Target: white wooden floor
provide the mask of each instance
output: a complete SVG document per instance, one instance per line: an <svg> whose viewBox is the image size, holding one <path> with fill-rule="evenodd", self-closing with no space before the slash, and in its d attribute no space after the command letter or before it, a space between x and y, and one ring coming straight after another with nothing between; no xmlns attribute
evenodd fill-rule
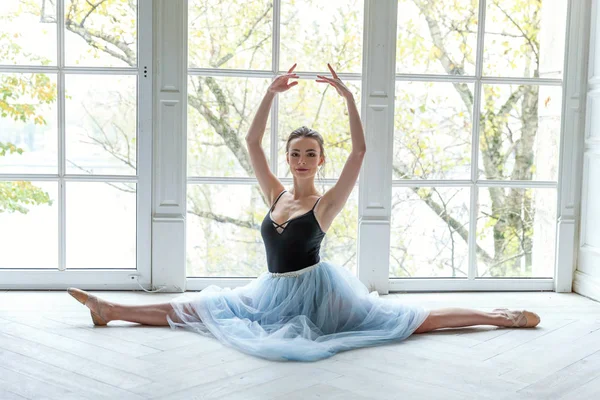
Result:
<svg viewBox="0 0 600 400"><path fill-rule="evenodd" d="M539 293L463 293L395 294L381 297L400 297L405 303L420 304L429 309L454 306L490 310L498 307L525 308L538 312L542 320L538 329L511 329L480 327L441 331L413 336L401 343L348 351L317 362L273 362L249 356L224 346L217 341L183 330L172 330L168 327L148 327L122 322L111 322L108 327L93 327L88 310L65 292L43 291L0 292L0 399L205 399L385 399L600 399L600 304L575 294ZM168 301L177 294L150 294L139 292L94 292L113 301L140 304Z"/></svg>

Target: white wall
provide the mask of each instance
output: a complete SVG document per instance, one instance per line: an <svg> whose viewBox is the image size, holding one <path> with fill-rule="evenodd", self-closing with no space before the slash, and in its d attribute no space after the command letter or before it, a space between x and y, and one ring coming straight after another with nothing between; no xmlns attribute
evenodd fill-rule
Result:
<svg viewBox="0 0 600 400"><path fill-rule="evenodd" d="M574 291L600 301L600 26L600 0L591 0L591 16L589 48L589 59L586 94L587 100L586 104L585 135L583 139L583 167L581 183L581 204L578 258L574 281Z"/></svg>

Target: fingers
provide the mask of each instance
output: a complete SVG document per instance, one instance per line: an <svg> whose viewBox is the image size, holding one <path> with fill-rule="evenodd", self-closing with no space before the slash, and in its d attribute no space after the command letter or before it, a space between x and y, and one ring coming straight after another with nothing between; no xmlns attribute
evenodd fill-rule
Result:
<svg viewBox="0 0 600 400"><path fill-rule="evenodd" d="M316 82L323 83L327 83L335 87L337 86L333 83L325 80L316 80Z"/></svg>
<svg viewBox="0 0 600 400"><path fill-rule="evenodd" d="M290 73L294 70L297 65L297 63L295 63L288 71L288 73Z"/></svg>
<svg viewBox="0 0 600 400"><path fill-rule="evenodd" d="M337 86L332 82L325 80L317 79L319 80L315 80L317 81L315 82L326 83L337 89L339 93L339 90Z"/></svg>
<svg viewBox="0 0 600 400"><path fill-rule="evenodd" d="M275 78L275 81L280 82L286 82L290 79L299 79L299 76L295 74L291 73L287 73L289 74L282 74Z"/></svg>
<svg viewBox="0 0 600 400"><path fill-rule="evenodd" d="M288 85L288 89L292 87L297 85L298 83L298 81L295 81L293 82Z"/></svg>
<svg viewBox="0 0 600 400"><path fill-rule="evenodd" d="M338 79L338 77L336 73L333 69L329 63L327 65L332 74L332 76L336 79Z"/></svg>
<svg viewBox="0 0 600 400"><path fill-rule="evenodd" d="M333 83L337 82L335 80L325 76L321 75L317 75L317 76L319 79L333 84Z"/></svg>

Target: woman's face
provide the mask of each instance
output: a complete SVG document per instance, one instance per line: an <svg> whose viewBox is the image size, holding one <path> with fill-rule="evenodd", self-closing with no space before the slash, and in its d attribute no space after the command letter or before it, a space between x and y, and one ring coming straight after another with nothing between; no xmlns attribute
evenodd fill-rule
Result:
<svg viewBox="0 0 600 400"><path fill-rule="evenodd" d="M301 137L291 140L288 152L286 156L287 161L293 176L300 178L312 177L318 172L318 168L323 162L318 141L312 138Z"/></svg>

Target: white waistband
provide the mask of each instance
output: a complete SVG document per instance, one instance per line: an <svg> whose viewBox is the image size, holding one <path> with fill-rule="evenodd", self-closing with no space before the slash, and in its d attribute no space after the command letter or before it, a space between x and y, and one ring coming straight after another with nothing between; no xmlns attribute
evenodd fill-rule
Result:
<svg viewBox="0 0 600 400"><path fill-rule="evenodd" d="M273 277L297 277L316 268L316 267L320 265L320 263L295 271L288 272L282 273L273 273L269 272L269 274Z"/></svg>

